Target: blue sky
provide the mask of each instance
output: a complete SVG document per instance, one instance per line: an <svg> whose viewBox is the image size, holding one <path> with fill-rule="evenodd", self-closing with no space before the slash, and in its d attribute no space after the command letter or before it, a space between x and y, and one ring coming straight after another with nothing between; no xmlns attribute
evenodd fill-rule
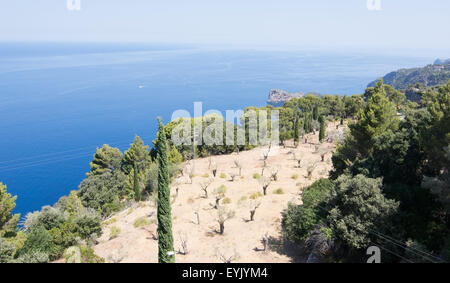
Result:
<svg viewBox="0 0 450 283"><path fill-rule="evenodd" d="M409 48L450 50L450 0L380 0L382 11L371 11L367 9L366 0L194 0L81 0L81 11L67 11L66 0L12 0L2 2L0 8L0 40L7 41L25 40L46 41L107 41L140 42L191 43L237 45L272 45L326 48L330 49L337 48L396 49Z"/></svg>

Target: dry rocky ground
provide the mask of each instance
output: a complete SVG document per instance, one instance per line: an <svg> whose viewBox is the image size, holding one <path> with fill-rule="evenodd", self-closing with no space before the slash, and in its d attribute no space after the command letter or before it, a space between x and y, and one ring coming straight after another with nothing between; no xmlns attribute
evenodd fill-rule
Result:
<svg viewBox="0 0 450 283"><path fill-rule="evenodd" d="M264 165L264 157L269 147L260 147L249 151L195 160L195 164L186 164L184 175L175 180L171 186L174 245L177 252L175 262L223 262L228 259L234 262L268 263L275 262L291 262L302 261L298 251L281 243L281 226L282 212L291 201L300 205L302 189L321 177L327 177L332 166L331 157L335 144L326 142L319 145L317 134L307 136L308 144L303 140L297 148L293 147L292 142L288 142L285 148L271 149L267 160L263 178L255 179L257 173L261 175ZM113 216L104 223L103 234L94 248L96 254L104 258L108 262L157 262L158 246L157 239L156 208L154 199L138 204ZM215 208L215 191L223 185L227 188L220 202L220 208L235 212L234 216L225 222L224 234L218 234L219 226L217 219L219 210ZM263 191L261 179L267 178L277 170L277 180L270 183L265 196L261 195ZM268 251L259 251L263 248L262 239L266 234L270 243ZM250 207L259 204L254 217L254 221L250 221ZM330 135L336 134L336 126L331 122L326 132ZM208 198L204 197L202 185L209 183ZM188 254L182 255L182 240L186 240ZM316 165L310 179L307 170L310 165ZM294 153L296 158L301 157L301 168L298 168ZM213 178L212 169L217 166L217 176ZM188 173L193 171L195 176L191 180ZM242 169L240 177L236 160ZM323 162L321 156L322 152L327 152ZM231 175L236 175L235 180L231 182ZM201 223L197 224L197 212Z"/></svg>

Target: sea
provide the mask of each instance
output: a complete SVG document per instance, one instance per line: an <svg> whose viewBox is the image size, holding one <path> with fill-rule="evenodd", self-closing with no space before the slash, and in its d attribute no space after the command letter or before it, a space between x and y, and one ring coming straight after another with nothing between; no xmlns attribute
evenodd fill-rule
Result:
<svg viewBox="0 0 450 283"><path fill-rule="evenodd" d="M432 62L435 58L423 56L371 54L356 52L304 50L290 49L154 44L24 42L23 42L0 42L0 180L11 194L17 196L15 212L23 216L46 205L52 205L62 196L77 188L89 170L89 164L96 149L104 144L115 146L124 152L137 134L150 146L155 137L158 115L167 123L175 110L184 109L193 114L193 102L203 102L203 111L214 109L221 111L244 109L248 106L265 106L270 89L281 89L292 92L350 95L363 93L368 83L396 69L423 66Z"/></svg>

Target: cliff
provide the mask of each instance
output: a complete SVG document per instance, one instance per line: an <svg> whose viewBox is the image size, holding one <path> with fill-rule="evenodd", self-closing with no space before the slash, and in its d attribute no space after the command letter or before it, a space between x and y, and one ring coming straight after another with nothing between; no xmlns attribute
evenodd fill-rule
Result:
<svg viewBox="0 0 450 283"><path fill-rule="evenodd" d="M298 98L303 96L305 94L300 92L296 93L290 93L282 90L276 89L274 89L270 91L267 103L276 107L278 107L282 106L288 101L293 98Z"/></svg>
<svg viewBox="0 0 450 283"><path fill-rule="evenodd" d="M390 73L384 76L383 80L385 84L388 84L395 88L399 90L406 90L410 87L419 84L425 87L445 85L450 79L450 59L444 60L437 59L434 63L421 68L401 69ZM372 87L376 85L377 80L370 83L367 87Z"/></svg>

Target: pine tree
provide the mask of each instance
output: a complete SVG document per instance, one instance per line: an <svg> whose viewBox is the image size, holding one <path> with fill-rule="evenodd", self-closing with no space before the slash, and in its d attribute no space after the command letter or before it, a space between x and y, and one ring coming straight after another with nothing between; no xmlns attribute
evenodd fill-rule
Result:
<svg viewBox="0 0 450 283"><path fill-rule="evenodd" d="M0 237L8 236L8 234L15 232L17 228L17 224L20 218L20 214L11 214L12 210L15 208L15 204L16 196L12 197L11 194L7 193L7 187L0 182Z"/></svg>
<svg viewBox="0 0 450 283"><path fill-rule="evenodd" d="M158 208L157 212L158 222L158 245L159 249L158 254L158 259L160 263L171 263L175 262L175 257L173 244L172 225L170 195L170 188L169 169L167 149L167 141L164 127L160 119L158 119L159 127L156 148L157 146L158 174Z"/></svg>
<svg viewBox="0 0 450 283"><path fill-rule="evenodd" d="M94 175L98 175L102 174L106 172L112 172L116 169L120 167L121 162L122 158L122 154L118 148L113 148L105 144L101 148L97 148L96 152L90 165L91 171L87 173L87 176Z"/></svg>
<svg viewBox="0 0 450 283"><path fill-rule="evenodd" d="M322 115L319 119L320 123L319 140L321 143L324 140L325 136L325 130L326 132L325 124L325 120Z"/></svg>
<svg viewBox="0 0 450 283"><path fill-rule="evenodd" d="M352 136L355 138L356 144L363 156L371 151L374 140L375 137L390 130L395 131L398 127L400 121L396 115L396 109L394 104L386 97L382 80L380 80L371 95L365 108L360 111L358 115L358 123L350 127Z"/></svg>
<svg viewBox="0 0 450 283"><path fill-rule="evenodd" d="M133 175L133 185L135 201L138 202L141 200L141 192L139 186L139 175L138 171L137 164L138 163L134 162Z"/></svg>
<svg viewBox="0 0 450 283"><path fill-rule="evenodd" d="M124 154L122 162L122 171L127 175L129 175L133 168L136 161L137 163L139 173L144 172L148 169L151 163L151 159L148 145L147 147L139 136L135 136L133 144L132 143L130 147Z"/></svg>

